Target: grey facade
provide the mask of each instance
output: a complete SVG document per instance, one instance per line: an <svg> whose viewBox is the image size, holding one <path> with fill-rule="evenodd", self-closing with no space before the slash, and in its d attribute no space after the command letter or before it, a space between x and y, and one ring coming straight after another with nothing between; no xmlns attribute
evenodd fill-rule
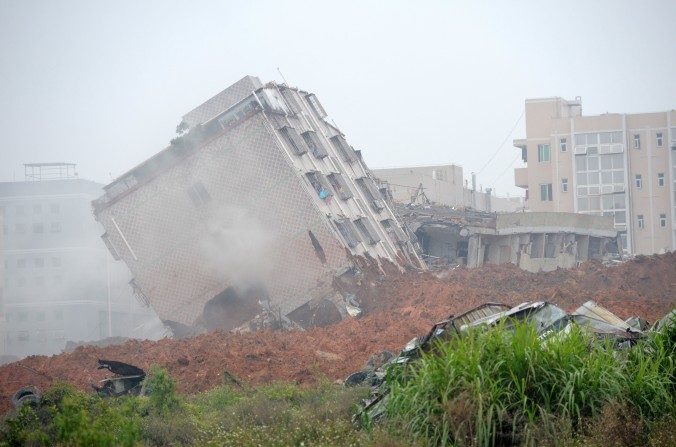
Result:
<svg viewBox="0 0 676 447"><path fill-rule="evenodd" d="M90 181L78 179L13 182L0 183L0 213L3 217L2 253L4 282L0 295L5 317L4 348L7 355L53 354L60 352L68 341L93 341L110 336L149 337L149 333L144 331L143 324L155 318L150 310L139 305L134 298L127 284L129 272L121 265L109 265L110 256L100 238L101 227L92 217L90 201L101 194L102 186ZM108 308L109 286L111 302Z"/></svg>
<svg viewBox="0 0 676 447"><path fill-rule="evenodd" d="M334 300L333 279L352 268L352 256L390 261L401 266L418 262L408 240L382 196L358 153L348 144L340 130L325 120L326 113L314 94L272 82L263 86L258 79L249 75L182 117L189 130L165 149L107 186L105 195L94 202L96 216L106 229L104 237L115 256L123 260L132 271L137 294L148 301L163 320L173 327L230 328L243 324L264 306L290 316L304 306L324 299Z"/></svg>

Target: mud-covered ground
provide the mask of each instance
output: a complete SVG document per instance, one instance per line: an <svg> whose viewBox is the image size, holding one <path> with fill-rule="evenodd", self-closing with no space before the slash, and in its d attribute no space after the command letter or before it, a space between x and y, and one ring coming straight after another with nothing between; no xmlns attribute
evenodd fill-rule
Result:
<svg viewBox="0 0 676 447"><path fill-rule="evenodd" d="M609 269L591 261L576 269L534 274L522 271L513 265L489 266L470 270L458 269L432 273L411 272L363 282L358 291L366 314L357 320L351 318L330 326L305 331L248 333L240 334L213 332L185 340L131 341L109 347L82 346L71 352L49 357L35 356L0 367L0 413L9 408L11 396L19 387L31 384L45 389L56 380L68 381L83 389L91 389L90 384L105 377L106 371L96 370L97 359L120 360L148 369L154 363L166 368L176 381L180 392L189 393L203 391L223 383L224 370L250 385L278 381L292 381L302 384L311 384L322 378L340 379L361 368L372 353L387 349L397 353L412 337L426 333L432 324L452 313L460 313L486 301L499 302L514 305L524 301L547 300L569 311L592 298L622 318L637 315L654 322L676 306L676 253L639 258Z"/></svg>

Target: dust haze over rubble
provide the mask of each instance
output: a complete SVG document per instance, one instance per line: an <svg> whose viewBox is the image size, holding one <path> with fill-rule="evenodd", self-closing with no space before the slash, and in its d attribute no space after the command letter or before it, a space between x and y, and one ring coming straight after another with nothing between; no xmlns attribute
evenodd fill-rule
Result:
<svg viewBox="0 0 676 447"><path fill-rule="evenodd" d="M200 242L200 247L209 266L216 278L221 281L226 281L237 287L245 287L265 283L275 267L272 260L277 237L275 229L265 225L248 211L244 208L234 207L225 207L214 212L207 220L208 233L204 234Z"/></svg>

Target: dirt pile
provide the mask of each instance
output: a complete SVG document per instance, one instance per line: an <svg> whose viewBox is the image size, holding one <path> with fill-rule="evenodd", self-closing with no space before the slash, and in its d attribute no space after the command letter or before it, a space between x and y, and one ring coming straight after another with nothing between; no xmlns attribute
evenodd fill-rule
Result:
<svg viewBox="0 0 676 447"><path fill-rule="evenodd" d="M95 368L99 358L126 362L148 369L153 363L167 368L183 393L203 391L223 383L225 371L252 385L285 380L309 385L324 377L337 380L361 368L372 353L386 349L396 352L412 337L426 333L432 324L452 313L459 313L487 301L491 301L514 305L524 301L548 300L570 312L587 300L593 299L623 318L638 314L652 322L676 307L676 254L642 257L612 268L589 262L576 269L534 274L523 271L512 265L490 266L470 270L458 269L439 272L414 272L363 281L359 296L365 308L365 316L358 319L348 319L330 326L307 331L265 332L238 334L215 332L184 340L139 341L133 340L112 347L82 346L71 352L50 357L34 356L0 367L0 411L8 410L12 393L22 386L30 384L46 389L54 380L64 380L84 389L107 374Z"/></svg>

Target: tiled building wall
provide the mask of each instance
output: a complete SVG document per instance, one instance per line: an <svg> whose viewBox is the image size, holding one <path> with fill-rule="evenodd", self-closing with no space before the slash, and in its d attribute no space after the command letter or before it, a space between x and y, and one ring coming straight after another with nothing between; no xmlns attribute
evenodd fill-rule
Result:
<svg viewBox="0 0 676 447"><path fill-rule="evenodd" d="M136 281L162 319L193 325L201 315L205 303L228 286L260 281L266 283L272 303L286 314L308 301L328 292L335 271L348 264L346 253L282 152L278 148L270 128L262 114L256 114L198 150L185 160L101 211L98 217L106 229L113 245L135 275ZM202 204L195 205L188 190L200 182L210 197ZM322 247L327 259L325 266L319 261L307 231L312 231ZM116 226L126 238L126 244Z"/></svg>

